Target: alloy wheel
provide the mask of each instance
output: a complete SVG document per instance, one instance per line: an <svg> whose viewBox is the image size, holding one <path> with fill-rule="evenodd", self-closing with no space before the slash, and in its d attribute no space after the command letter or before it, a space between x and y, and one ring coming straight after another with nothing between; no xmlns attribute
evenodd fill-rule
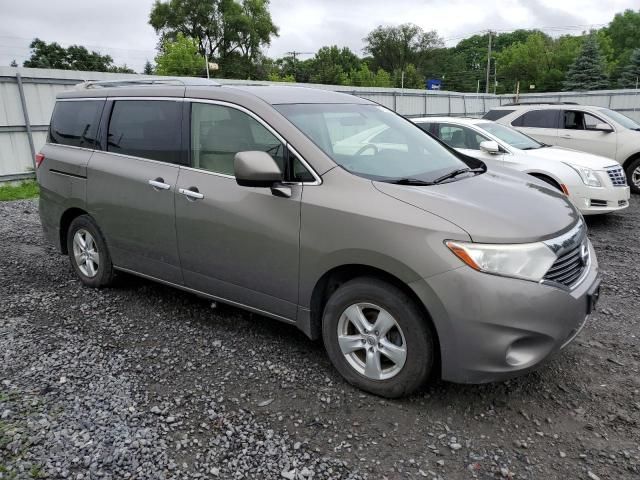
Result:
<svg viewBox="0 0 640 480"><path fill-rule="evenodd" d="M369 303L357 303L346 308L340 317L337 325L338 343L343 354L349 365L362 375L373 380L384 380L392 378L402 370L407 358L407 348L404 335L396 319L388 312L379 306Z"/></svg>
<svg viewBox="0 0 640 480"><path fill-rule="evenodd" d="M73 252L75 261L81 273L87 277L92 278L96 276L98 272L100 261L100 257L94 237L86 229L79 229L74 233L73 244Z"/></svg>

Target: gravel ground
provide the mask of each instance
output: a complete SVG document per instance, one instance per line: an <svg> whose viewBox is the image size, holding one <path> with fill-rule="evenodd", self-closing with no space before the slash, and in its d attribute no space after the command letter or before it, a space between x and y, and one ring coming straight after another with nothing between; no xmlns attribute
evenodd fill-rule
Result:
<svg viewBox="0 0 640 480"><path fill-rule="evenodd" d="M27 478L113 479L262 478L288 479L361 478L377 479L436 478L614 479L640 478L640 354L638 349L640 284L640 198L635 196L628 211L589 220L590 236L598 254L603 276L602 301L578 340L536 373L508 382L478 386L437 383L408 398L389 402L347 386L332 368L320 343L310 341L292 327L224 305L216 306L195 296L123 274L114 288L97 291L82 287L65 259L43 242L35 201L0 202L0 479Z"/></svg>

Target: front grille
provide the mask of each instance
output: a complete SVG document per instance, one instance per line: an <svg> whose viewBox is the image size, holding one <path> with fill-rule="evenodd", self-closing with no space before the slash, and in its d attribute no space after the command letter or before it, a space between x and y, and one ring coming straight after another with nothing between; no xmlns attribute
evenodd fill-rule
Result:
<svg viewBox="0 0 640 480"><path fill-rule="evenodd" d="M607 201L605 200L591 199L590 202L590 206L595 207L606 207L607 205Z"/></svg>
<svg viewBox="0 0 640 480"><path fill-rule="evenodd" d="M544 280L552 281L558 283L571 287L581 278L582 274L587 266L588 262L589 250L585 241L557 259L545 275Z"/></svg>
<svg viewBox="0 0 640 480"><path fill-rule="evenodd" d="M606 170L611 181L614 186L626 186L627 184L626 176L624 170L620 165L615 165L617 166L608 167Z"/></svg>

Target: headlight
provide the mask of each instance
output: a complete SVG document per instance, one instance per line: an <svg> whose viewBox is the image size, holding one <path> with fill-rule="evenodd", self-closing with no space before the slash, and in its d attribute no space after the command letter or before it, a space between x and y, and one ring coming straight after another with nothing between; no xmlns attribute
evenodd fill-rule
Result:
<svg viewBox="0 0 640 480"><path fill-rule="evenodd" d="M514 244L484 244L456 241L445 241L446 246L467 265L476 270L487 273L536 281L540 281L554 263L557 258L550 248L542 243Z"/></svg>
<svg viewBox="0 0 640 480"><path fill-rule="evenodd" d="M569 166L576 171L581 178L584 184L594 187L601 187L602 185L600 181L597 177L595 173L592 169L585 167L578 166L566 163L568 164L565 164Z"/></svg>

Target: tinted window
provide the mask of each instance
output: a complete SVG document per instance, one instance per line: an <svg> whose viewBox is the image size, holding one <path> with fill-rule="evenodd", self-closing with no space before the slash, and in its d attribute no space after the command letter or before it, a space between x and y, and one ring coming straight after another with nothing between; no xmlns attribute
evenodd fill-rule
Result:
<svg viewBox="0 0 640 480"><path fill-rule="evenodd" d="M236 153L243 151L264 151L270 154L284 173L285 169L285 147L275 136L260 123L252 117L237 109L219 105L192 103L191 140L192 164L195 168L200 168L214 172L229 175L234 175L234 158Z"/></svg>
<svg viewBox="0 0 640 480"><path fill-rule="evenodd" d="M88 148L94 148L96 144L96 140L99 118L104 102L104 101L88 101L61 101L57 102L53 113L48 136L48 142L58 144Z"/></svg>
<svg viewBox="0 0 640 480"><path fill-rule="evenodd" d="M527 112L512 123L512 125L517 126L536 128L558 128L559 110L533 110Z"/></svg>
<svg viewBox="0 0 640 480"><path fill-rule="evenodd" d="M291 152L289 152L289 157L291 161L291 173L289 176L289 180L296 182L314 182L315 178L296 156Z"/></svg>
<svg viewBox="0 0 640 480"><path fill-rule="evenodd" d="M180 162L181 136L181 102L173 101L139 100L124 100L115 102L111 116L108 132L108 143L107 150L116 153L167 162L176 163Z"/></svg>
<svg viewBox="0 0 640 480"><path fill-rule="evenodd" d="M430 123L420 122L416 122L416 125L423 130L430 133L432 132L432 124Z"/></svg>
<svg viewBox="0 0 640 480"><path fill-rule="evenodd" d="M515 111L516 110L504 110L500 109L502 110L491 110L485 114L482 118L485 119L495 121Z"/></svg>

